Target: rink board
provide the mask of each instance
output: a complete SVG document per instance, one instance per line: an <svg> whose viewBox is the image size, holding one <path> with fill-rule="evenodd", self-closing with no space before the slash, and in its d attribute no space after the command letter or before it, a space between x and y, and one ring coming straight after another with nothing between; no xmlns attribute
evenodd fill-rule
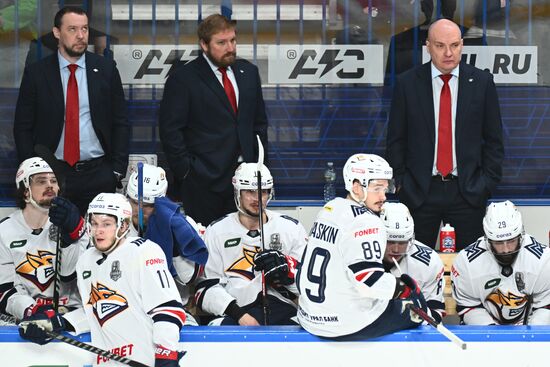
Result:
<svg viewBox="0 0 550 367"><path fill-rule="evenodd" d="M469 344L467 350L462 350L439 334L436 330L427 325L418 329L400 332L381 338L369 341L345 342L332 342L312 336L297 327L187 327L181 336L181 347L188 352L180 364L185 367L224 366L249 366L270 367L293 366L302 367L343 366L420 366L424 367L479 366L550 366L550 326L532 327L486 327L452 326L447 327ZM33 366L37 367L86 366L92 365L95 355L61 342L54 342L41 346L22 341L15 327L0 327L0 366L22 367ZM75 338L89 344L89 333Z"/></svg>

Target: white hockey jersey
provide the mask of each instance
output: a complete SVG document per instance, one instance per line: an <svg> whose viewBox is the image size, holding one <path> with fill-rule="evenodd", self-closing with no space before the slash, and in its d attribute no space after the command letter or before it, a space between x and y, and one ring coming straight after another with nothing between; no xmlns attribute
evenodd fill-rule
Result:
<svg viewBox="0 0 550 367"><path fill-rule="evenodd" d="M336 198L325 205L318 215L310 233L308 242L300 267L297 284L300 291L298 319L301 325L309 332L315 335L333 337L351 334L360 330L374 322L384 312L396 288L396 277L384 271L382 261L386 247L386 229L380 218L367 209L348 199Z"/></svg>
<svg viewBox="0 0 550 367"><path fill-rule="evenodd" d="M166 265L166 259L160 247L153 242L141 238L129 237L122 244L117 246L108 256L93 248L88 249L82 256L77 265L78 285L84 308L69 313L63 316L73 325L77 334L90 330L92 344L98 347L151 366L155 364L155 345L159 344L174 351L179 340L179 330L185 321L185 317L175 282ZM98 356L94 364L102 366L117 366L123 365L113 361L108 361Z"/></svg>
<svg viewBox="0 0 550 367"><path fill-rule="evenodd" d="M42 230L34 230L28 226L23 216L23 211L18 209L0 222L0 312L11 314L19 320L23 318L25 309L37 303L50 303L53 296L55 272L56 251L57 228L48 220ZM69 307L80 307L80 300L76 286L76 278L75 267L79 257L85 250L89 242L87 232L79 240L74 243L62 248L60 270L61 280L59 305Z"/></svg>
<svg viewBox="0 0 550 367"><path fill-rule="evenodd" d="M261 272L253 271L254 255L262 250L260 232L255 230L249 231L240 223L237 212L228 215L207 227L205 238L209 253L209 258L205 267L204 276L206 280L199 284L195 297L198 306L208 313L222 316L227 307L235 299L238 306L243 307L254 302L257 298L262 289L261 280ZM268 219L264 226L264 237L266 249L275 249L297 260L302 256L307 236L305 229L296 219L269 210L265 210ZM273 288L268 287L268 293L289 304L294 304Z"/></svg>
<svg viewBox="0 0 550 367"><path fill-rule="evenodd" d="M409 248L406 255L401 258L399 265L403 273L407 274L416 280L427 302L431 316L440 321L445 314L445 308L443 292L445 287L444 270L443 262L437 252L418 241L415 241ZM399 270L395 266L389 271L396 277L400 276Z"/></svg>
<svg viewBox="0 0 550 367"><path fill-rule="evenodd" d="M532 296L531 311L528 317L528 324L550 324L550 250L528 235L523 235L524 242L513 265L507 269L500 266L488 248L485 239L482 237L459 253L452 266L451 273L453 296L457 303L457 310L465 324L481 325L496 324L523 324L525 313L528 303L528 296Z"/></svg>

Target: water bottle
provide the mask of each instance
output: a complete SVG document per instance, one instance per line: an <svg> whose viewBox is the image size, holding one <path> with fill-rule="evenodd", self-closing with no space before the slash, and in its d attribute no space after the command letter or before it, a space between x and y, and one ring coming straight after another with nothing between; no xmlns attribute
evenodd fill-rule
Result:
<svg viewBox="0 0 550 367"><path fill-rule="evenodd" d="M440 235L440 252L445 253L451 253L456 252L456 242L455 231L453 227L448 223L441 228Z"/></svg>
<svg viewBox="0 0 550 367"><path fill-rule="evenodd" d="M335 198L336 172L334 168L333 162L327 162L327 167L324 173L325 184L324 185L324 201L327 202Z"/></svg>

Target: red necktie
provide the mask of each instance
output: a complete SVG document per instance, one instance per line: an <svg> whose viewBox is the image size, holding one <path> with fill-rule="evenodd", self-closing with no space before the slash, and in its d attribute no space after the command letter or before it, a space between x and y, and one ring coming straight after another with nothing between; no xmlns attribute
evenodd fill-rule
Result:
<svg viewBox="0 0 550 367"><path fill-rule="evenodd" d="M67 87L66 100L65 126L64 147L64 159L69 165L74 166L74 164L80 160L79 135L79 104L78 87L75 75L75 72L78 66L75 64L71 64L67 66L70 70L70 74Z"/></svg>
<svg viewBox="0 0 550 367"><path fill-rule="evenodd" d="M440 76L444 83L441 91L439 113L438 138L437 158L436 165L438 171L442 176L446 176L452 172L453 164L452 129L451 98L450 88L448 83L452 76L452 74L440 75Z"/></svg>
<svg viewBox="0 0 550 367"><path fill-rule="evenodd" d="M221 67L217 69L222 73L222 80L224 89L227 96L235 114L237 113L237 107L236 96L234 88L227 75L227 72L225 67Z"/></svg>

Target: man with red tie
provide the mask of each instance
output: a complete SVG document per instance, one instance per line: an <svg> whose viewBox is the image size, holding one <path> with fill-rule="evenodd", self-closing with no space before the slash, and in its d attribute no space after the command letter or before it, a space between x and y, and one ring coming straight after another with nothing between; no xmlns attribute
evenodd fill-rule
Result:
<svg viewBox="0 0 550 367"><path fill-rule="evenodd" d="M491 74L461 62L463 42L459 27L450 20L440 19L430 26L426 43L432 61L407 71L396 78L388 125L386 157L393 168L400 201L407 205L414 219L416 239L434 249L441 221L455 226L458 251L483 235L482 221L487 201L501 179L504 153L500 109L496 88Z"/></svg>
<svg viewBox="0 0 550 367"><path fill-rule="evenodd" d="M61 182L64 196L76 205L82 215L86 212L89 202L100 192L114 192L117 185L126 172L128 162L129 126L126 116L126 106L120 76L114 61L86 51L88 44L89 27L87 14L83 9L68 5L58 11L54 20L53 34L58 41L58 52L26 67L21 84L15 113L14 134L18 157L20 161L36 155L35 145L43 145L60 161L58 167L62 167L66 182Z"/></svg>
<svg viewBox="0 0 550 367"><path fill-rule="evenodd" d="M259 74L256 66L245 60L236 58L236 36L235 23L220 14L214 14L204 19L197 31L201 53L197 58L184 65L178 66L167 79L161 104L159 121L160 137L168 163L181 190L181 197L186 214L205 225L222 216L236 210L233 195L232 176L239 162L257 162L257 151L256 135L260 135L264 148L267 148L267 121Z"/></svg>

